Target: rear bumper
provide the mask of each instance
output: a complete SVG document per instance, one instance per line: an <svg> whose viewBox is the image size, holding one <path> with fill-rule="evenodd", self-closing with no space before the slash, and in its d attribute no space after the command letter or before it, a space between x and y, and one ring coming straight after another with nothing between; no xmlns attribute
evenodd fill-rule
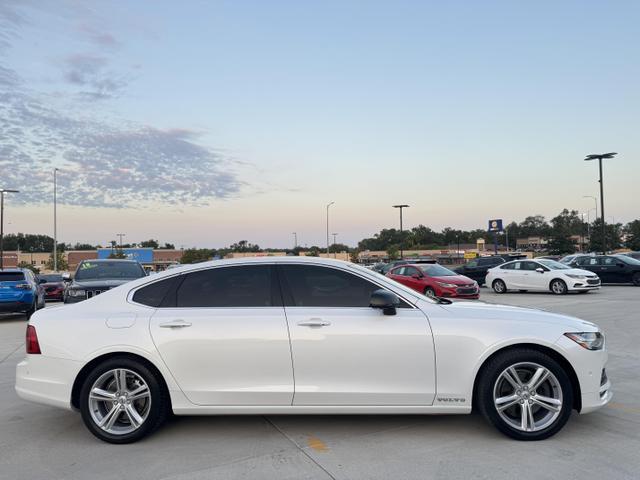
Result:
<svg viewBox="0 0 640 480"><path fill-rule="evenodd" d="M17 301L0 301L0 313L24 312L30 308L33 300L29 302Z"/></svg>
<svg viewBox="0 0 640 480"><path fill-rule="evenodd" d="M29 401L71 410L71 394L73 383L83 364L70 360L47 357L43 355L28 355L16 366L16 379L15 390L19 397Z"/></svg>

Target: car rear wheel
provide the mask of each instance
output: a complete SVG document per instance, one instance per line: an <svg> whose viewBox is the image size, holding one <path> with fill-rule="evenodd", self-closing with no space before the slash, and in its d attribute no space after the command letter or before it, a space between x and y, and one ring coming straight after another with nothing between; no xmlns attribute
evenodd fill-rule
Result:
<svg viewBox="0 0 640 480"><path fill-rule="evenodd" d="M492 287L495 293L501 294L507 292L507 288L505 282L499 279L497 279L492 283Z"/></svg>
<svg viewBox="0 0 640 480"><path fill-rule="evenodd" d="M637 272L633 275L632 280L634 285L636 286L640 286L640 272Z"/></svg>
<svg viewBox="0 0 640 480"><path fill-rule="evenodd" d="M505 435L518 440L542 440L555 434L564 426L570 416L573 403L573 392L570 380L564 369L551 357L537 350L522 349L508 351L495 357L484 367L479 380L476 400L484 417Z"/></svg>
<svg viewBox="0 0 640 480"><path fill-rule="evenodd" d="M562 295L567 293L567 287L566 283L562 280L558 279L556 279L552 281L550 285L550 289L553 293L558 295Z"/></svg>
<svg viewBox="0 0 640 480"><path fill-rule="evenodd" d="M84 423L96 437L106 442L120 444L135 442L156 430L166 419L169 408L169 398L158 376L141 362L130 358L112 358L99 365L88 375L83 384L80 395L80 409Z"/></svg>

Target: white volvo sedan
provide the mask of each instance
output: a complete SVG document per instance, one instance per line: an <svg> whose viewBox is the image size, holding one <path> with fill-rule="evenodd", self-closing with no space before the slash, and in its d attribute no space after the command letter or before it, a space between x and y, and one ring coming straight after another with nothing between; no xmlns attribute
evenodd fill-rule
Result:
<svg viewBox="0 0 640 480"><path fill-rule="evenodd" d="M546 291L561 295L572 291L583 293L593 290L600 289L601 282L598 276L593 272L581 269L573 268L559 262L548 259L541 259L537 260L520 260L508 262L487 271L486 285L491 286L496 293L505 293L509 290L530 291Z"/></svg>
<svg viewBox="0 0 640 480"><path fill-rule="evenodd" d="M35 313L27 325L26 358L17 365L16 389L21 398L79 412L88 429L97 437L112 444L134 442L155 430L171 412L178 415L268 414L465 414L476 408L503 433L518 440L542 440L562 429L573 409L586 414L606 404L612 395L605 371L607 357L603 335L595 324L571 317L521 308L431 299L374 272L347 262L298 257L217 261L186 266L127 283L84 302Z"/></svg>

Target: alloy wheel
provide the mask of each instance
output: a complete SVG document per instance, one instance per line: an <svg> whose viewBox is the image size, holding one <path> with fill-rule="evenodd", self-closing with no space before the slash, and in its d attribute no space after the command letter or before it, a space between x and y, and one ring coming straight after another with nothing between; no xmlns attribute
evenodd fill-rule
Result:
<svg viewBox="0 0 640 480"><path fill-rule="evenodd" d="M562 294L566 293L567 288L563 281L557 280L552 283L551 288L553 293L556 294Z"/></svg>
<svg viewBox="0 0 640 480"><path fill-rule="evenodd" d="M88 400L90 416L97 427L108 433L115 435L125 435L136 431L147 419L151 405L151 396L149 387L142 377L132 370L124 369L112 369L104 373L95 381L91 387Z"/></svg>
<svg viewBox="0 0 640 480"><path fill-rule="evenodd" d="M495 408L502 420L513 428L523 432L535 432L545 429L554 423L561 414L563 403L563 393L560 383L554 374L548 369L536 363L528 362L522 362L507 367L498 377L493 388L493 400Z"/></svg>

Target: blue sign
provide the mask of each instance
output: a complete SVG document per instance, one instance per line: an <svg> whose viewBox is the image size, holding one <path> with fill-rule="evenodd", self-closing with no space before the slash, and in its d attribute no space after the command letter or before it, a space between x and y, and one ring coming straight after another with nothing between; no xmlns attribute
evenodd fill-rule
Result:
<svg viewBox="0 0 640 480"><path fill-rule="evenodd" d="M488 225L488 231L491 232L498 232L503 231L503 228L502 219L492 219L494 220L489 220Z"/></svg>
<svg viewBox="0 0 640 480"><path fill-rule="evenodd" d="M127 259L134 260L143 263L151 263L153 260L153 248L124 248L120 251L125 255ZM102 248L98 250L98 259L107 259L113 253L121 249Z"/></svg>

